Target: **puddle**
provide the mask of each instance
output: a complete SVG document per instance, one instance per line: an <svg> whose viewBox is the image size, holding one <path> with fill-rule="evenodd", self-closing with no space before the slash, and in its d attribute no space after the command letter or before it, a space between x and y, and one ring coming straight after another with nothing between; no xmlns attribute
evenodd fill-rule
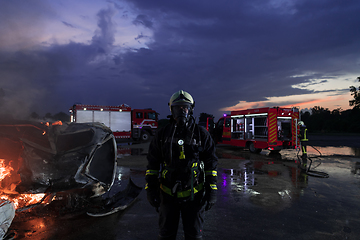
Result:
<svg viewBox="0 0 360 240"><path fill-rule="evenodd" d="M219 184L218 184L220 195L226 195L231 191L235 201L251 203L258 206L274 210L278 209L282 209L289 205L291 201L298 198L302 194L302 190L307 187L307 176L301 173L295 163L288 163L272 161L243 161L240 165L240 169L219 169Z"/></svg>

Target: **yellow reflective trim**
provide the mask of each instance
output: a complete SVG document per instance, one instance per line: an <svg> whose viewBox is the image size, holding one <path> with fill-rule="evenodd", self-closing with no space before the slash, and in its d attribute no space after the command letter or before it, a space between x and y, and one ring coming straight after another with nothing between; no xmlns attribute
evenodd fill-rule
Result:
<svg viewBox="0 0 360 240"><path fill-rule="evenodd" d="M180 154L179 159L185 159L184 148L184 146L180 146Z"/></svg>
<svg viewBox="0 0 360 240"><path fill-rule="evenodd" d="M306 152L306 148L304 147L302 147L302 150L304 154L308 153Z"/></svg>
<svg viewBox="0 0 360 240"><path fill-rule="evenodd" d="M168 171L169 170L163 170L162 175L163 178L165 178Z"/></svg>
<svg viewBox="0 0 360 240"><path fill-rule="evenodd" d="M157 170L147 170L146 173L146 175L156 175L160 172Z"/></svg>
<svg viewBox="0 0 360 240"><path fill-rule="evenodd" d="M217 188L216 184L210 184L211 189L213 190L217 190Z"/></svg>
<svg viewBox="0 0 360 240"><path fill-rule="evenodd" d="M177 192L176 195L178 198L189 197L191 194L191 187L190 189L183 191ZM175 196L171 193L171 189L167 187L162 184L161 183L160 187L164 192L172 196ZM202 190L203 188L203 183L200 184L194 187L194 194Z"/></svg>
<svg viewBox="0 0 360 240"><path fill-rule="evenodd" d="M213 171L206 171L206 176L212 175L213 176L217 176L217 171L215 170L211 170Z"/></svg>
<svg viewBox="0 0 360 240"><path fill-rule="evenodd" d="M193 163L192 168L193 168L197 167L198 163Z"/></svg>

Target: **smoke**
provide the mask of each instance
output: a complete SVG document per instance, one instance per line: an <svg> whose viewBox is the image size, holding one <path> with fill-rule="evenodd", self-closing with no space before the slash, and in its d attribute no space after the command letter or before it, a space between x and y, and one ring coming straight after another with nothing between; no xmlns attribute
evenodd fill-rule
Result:
<svg viewBox="0 0 360 240"><path fill-rule="evenodd" d="M115 41L115 36L116 28L115 24L112 20L113 16L116 14L116 10L110 6L106 9L100 10L98 14L97 13L98 19L98 27L99 27L95 32L95 34L92 39L92 45L98 47L98 52L101 53L108 53L112 50L113 46L113 44Z"/></svg>
<svg viewBox="0 0 360 240"><path fill-rule="evenodd" d="M16 91L12 91L14 90L0 88L0 119L4 120L15 119L19 119L24 120L29 118L32 112L33 111L29 110L33 108L33 102L37 102L36 96L43 96L44 92L40 89L36 89L32 88L28 89L19 89Z"/></svg>
<svg viewBox="0 0 360 240"><path fill-rule="evenodd" d="M32 112L36 112L40 115L55 111L59 112L63 110L60 106L71 106L74 102L68 103L66 102L75 97L68 94L80 94L79 90L75 93L72 89L79 89L79 85L86 87L95 75L101 75L101 66L107 64L110 58L108 58L114 48L116 26L112 19L116 13L116 9L112 6L108 6L108 8L100 10L97 15L98 18L97 27L92 38L88 43L78 43L70 42L66 44L53 43L49 45L49 43L44 44L38 42L36 47L24 49L22 46L15 51L11 48L4 47L0 49L0 74L1 78L0 87L0 115L18 119L25 119L29 117ZM29 32L16 29L16 34L8 28L0 28L0 36L9 35L16 36L23 35L22 39L29 39Z"/></svg>

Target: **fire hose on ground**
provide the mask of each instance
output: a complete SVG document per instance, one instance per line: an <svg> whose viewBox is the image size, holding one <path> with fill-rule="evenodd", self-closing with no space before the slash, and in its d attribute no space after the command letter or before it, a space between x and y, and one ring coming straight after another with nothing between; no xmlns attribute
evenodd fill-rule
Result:
<svg viewBox="0 0 360 240"><path fill-rule="evenodd" d="M311 147L316 150L319 154L318 156L312 157L305 157L309 160L310 164L306 167L305 172L308 176L316 177L321 178L329 178L329 174L324 172L319 171L311 170L311 166L312 166L313 159L322 157L322 155L320 151L313 146L309 145L309 147ZM298 160L302 163L303 161L299 155L300 150L299 148L297 155ZM321 163L321 161L317 166L313 167L313 169L317 168Z"/></svg>

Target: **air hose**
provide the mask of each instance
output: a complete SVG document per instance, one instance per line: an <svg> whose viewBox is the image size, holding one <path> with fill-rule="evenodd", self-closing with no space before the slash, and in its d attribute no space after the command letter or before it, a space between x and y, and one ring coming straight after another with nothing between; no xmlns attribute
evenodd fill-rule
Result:
<svg viewBox="0 0 360 240"><path fill-rule="evenodd" d="M307 157L310 163L305 171L305 173L309 176L321 178L329 178L329 174L324 172L317 171L311 170L311 166L313 161L312 159L319 158L322 156L321 152L317 149L314 147L309 145L309 147L311 147L316 150L319 154L319 156L311 157ZM298 158L301 163L302 161L299 156L300 148L297 154L297 158ZM318 167L321 163L321 162L314 168L314 169Z"/></svg>

